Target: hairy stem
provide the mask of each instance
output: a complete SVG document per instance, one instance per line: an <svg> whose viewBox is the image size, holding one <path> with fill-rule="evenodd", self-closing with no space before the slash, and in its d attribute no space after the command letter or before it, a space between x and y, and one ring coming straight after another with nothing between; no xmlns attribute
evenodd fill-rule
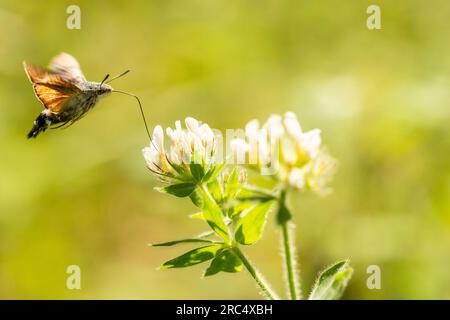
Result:
<svg viewBox="0 0 450 320"><path fill-rule="evenodd" d="M290 234L290 228L289 226L290 222L286 222L281 225L282 231L282 239L284 252L286 277L288 281L289 292L291 300L298 300L300 297L300 293L299 282L296 268L295 251L295 243L292 238Z"/></svg>
<svg viewBox="0 0 450 320"><path fill-rule="evenodd" d="M279 199L279 206L277 218L277 221L281 228L281 235L282 251L284 255L285 270L287 283L286 287L288 288L289 296L291 300L296 300L300 299L301 293L300 284L297 270L295 241L291 232L294 226L293 222L291 221L292 217L290 212L286 205L286 190L284 187L281 191Z"/></svg>
<svg viewBox="0 0 450 320"><path fill-rule="evenodd" d="M279 300L279 298L277 294L271 289L269 285L262 276L255 268L252 264L238 247L233 247L234 252L240 259L248 271L254 279L259 287L267 298L271 300Z"/></svg>

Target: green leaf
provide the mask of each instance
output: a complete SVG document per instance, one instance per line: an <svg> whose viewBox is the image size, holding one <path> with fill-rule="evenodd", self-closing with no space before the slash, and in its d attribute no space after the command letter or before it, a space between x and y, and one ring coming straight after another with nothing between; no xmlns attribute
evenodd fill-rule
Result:
<svg viewBox="0 0 450 320"><path fill-rule="evenodd" d="M159 192L166 193L177 196L178 197L186 197L192 194L196 187L196 185L192 183L181 183L179 184L175 184L164 187L158 188L155 189L159 191Z"/></svg>
<svg viewBox="0 0 450 320"><path fill-rule="evenodd" d="M257 201L262 202L267 201L274 200L278 199L276 193L270 190L266 190L261 188L258 188L253 186L245 185L246 186L241 186L239 194L236 197L237 200L244 201Z"/></svg>
<svg viewBox="0 0 450 320"><path fill-rule="evenodd" d="M204 239L199 239L192 238L188 239L185 239L172 241L154 244L151 245L153 246L171 246L183 243L213 243L213 241Z"/></svg>
<svg viewBox="0 0 450 320"><path fill-rule="evenodd" d="M196 237L201 239L213 236L217 236L216 232L214 231L206 231L204 232L200 233L202 234L196 235L198 236ZM230 222L226 224L228 225L226 226L228 226L232 223Z"/></svg>
<svg viewBox="0 0 450 320"><path fill-rule="evenodd" d="M274 197L270 197L262 195L246 195L240 192L238 196L237 195L235 199L238 201L247 202L264 202L271 201L275 199Z"/></svg>
<svg viewBox="0 0 450 320"><path fill-rule="evenodd" d="M221 209L211 197L207 189L199 188L200 192L202 196L202 202L203 216L204 218L210 226L221 238L225 240L225 242L229 242L230 238L227 227L225 223L223 214Z"/></svg>
<svg viewBox="0 0 450 320"><path fill-rule="evenodd" d="M204 276L210 276L216 274L220 272L224 272L233 273L240 272L242 268L242 262L231 250L227 249L228 250L222 250L212 261L210 265L206 270Z"/></svg>
<svg viewBox="0 0 450 320"><path fill-rule="evenodd" d="M203 201L202 196L200 191L196 188L189 196L194 205L200 208L203 206Z"/></svg>
<svg viewBox="0 0 450 320"><path fill-rule="evenodd" d="M196 236L199 238L203 238L201 239L205 238L210 237L214 235L215 235L217 234L213 231L207 231L203 232Z"/></svg>
<svg viewBox="0 0 450 320"><path fill-rule="evenodd" d="M203 212L196 212L198 213L191 214L189 217L193 219L204 220L205 220L203 214Z"/></svg>
<svg viewBox="0 0 450 320"><path fill-rule="evenodd" d="M256 205L246 213L246 215L240 219L237 226L235 236L236 241L242 244L247 245L252 244L259 240L262 234L268 211L269 211L273 203L273 201L266 202L260 203Z"/></svg>
<svg viewBox="0 0 450 320"><path fill-rule="evenodd" d="M239 174L237 166L236 168L235 166L229 177L226 183L225 188L225 196L228 200L229 199L233 198L236 194L239 188L239 184L238 182L239 178Z"/></svg>
<svg viewBox="0 0 450 320"><path fill-rule="evenodd" d="M227 213L230 218L233 219L239 215L246 210L250 209L253 205L253 203L249 201L243 202L238 202L234 201L236 202L231 203L231 205L226 208L228 209Z"/></svg>
<svg viewBox="0 0 450 320"><path fill-rule="evenodd" d="M342 295L352 275L353 270L350 266L348 260L338 262L325 270L320 274L308 299L311 300L335 300L339 299Z"/></svg>
<svg viewBox="0 0 450 320"><path fill-rule="evenodd" d="M204 172L203 166L200 164L195 163L191 163L190 166L190 170L192 175L198 183L199 182L203 179L205 173Z"/></svg>
<svg viewBox="0 0 450 320"><path fill-rule="evenodd" d="M222 248L222 245L209 245L211 246L206 246L195 249L188 252L180 256L166 262L160 267L160 270L172 268L177 268L188 267L194 265L213 259L218 251Z"/></svg>
<svg viewBox="0 0 450 320"><path fill-rule="evenodd" d="M167 161L172 168L178 173L178 175L185 177L186 177L186 173L183 166L179 164L176 164L170 161Z"/></svg>
<svg viewBox="0 0 450 320"><path fill-rule="evenodd" d="M216 203L220 203L222 200L222 192L220 184L218 180L219 179L211 179L209 183L207 183L207 186L209 191Z"/></svg>
<svg viewBox="0 0 450 320"><path fill-rule="evenodd" d="M203 178L203 182L208 182L210 179L215 178L222 169L224 167L225 163L220 163L222 164L218 164L208 170L206 174L205 174Z"/></svg>

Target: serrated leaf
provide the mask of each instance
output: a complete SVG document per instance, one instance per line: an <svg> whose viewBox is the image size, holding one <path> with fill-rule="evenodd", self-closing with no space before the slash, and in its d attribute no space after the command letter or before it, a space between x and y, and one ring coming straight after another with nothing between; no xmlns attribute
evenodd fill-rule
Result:
<svg viewBox="0 0 450 320"><path fill-rule="evenodd" d="M160 267L161 270L165 269L174 268L180 268L192 266L209 260L213 259L218 251L222 248L222 245L209 245L211 246L206 246L195 249L188 252L180 256L166 262Z"/></svg>
<svg viewBox="0 0 450 320"><path fill-rule="evenodd" d="M308 299L311 300L335 300L339 299L342 295L352 275L353 269L350 267L348 259L344 261L341 261L324 270L319 276Z"/></svg>
<svg viewBox="0 0 450 320"><path fill-rule="evenodd" d="M267 215L274 201L270 201L257 204L245 214L245 216L240 219L237 226L235 236L236 241L242 244L247 245L252 244L259 240L262 234L263 229L265 224Z"/></svg>
<svg viewBox="0 0 450 320"><path fill-rule="evenodd" d="M222 250L211 262L210 266L206 270L204 276L211 276L220 272L235 273L241 271L242 267L242 262L231 250L227 249L228 250Z"/></svg>
<svg viewBox="0 0 450 320"><path fill-rule="evenodd" d="M192 183L182 183L178 184L175 184L155 189L159 191L159 192L166 193L179 197L186 197L192 194L196 187L196 185Z"/></svg>
<svg viewBox="0 0 450 320"><path fill-rule="evenodd" d="M195 163L191 163L190 166L190 170L192 175L198 183L199 182L203 179L205 173L204 172L203 166L200 164Z"/></svg>
<svg viewBox="0 0 450 320"><path fill-rule="evenodd" d="M152 246L171 246L184 243L213 243L213 241L204 239L189 238L191 239L184 239L166 242L160 243L152 244Z"/></svg>
<svg viewBox="0 0 450 320"><path fill-rule="evenodd" d="M203 216L204 218L210 226L225 242L229 242L230 238L227 226L226 226L221 208L217 204L211 197L208 191L203 189L199 189L202 196L202 204Z"/></svg>

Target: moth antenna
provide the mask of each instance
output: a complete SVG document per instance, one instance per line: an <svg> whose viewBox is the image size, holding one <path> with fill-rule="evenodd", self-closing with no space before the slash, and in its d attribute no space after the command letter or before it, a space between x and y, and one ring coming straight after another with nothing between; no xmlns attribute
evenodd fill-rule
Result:
<svg viewBox="0 0 450 320"><path fill-rule="evenodd" d="M101 82L100 85L100 86L104 84L107 79L108 79L110 75L108 73Z"/></svg>
<svg viewBox="0 0 450 320"><path fill-rule="evenodd" d="M125 71L114 77L107 82L104 83L109 83L116 79L121 77L125 75L131 71L129 70L125 70Z"/></svg>
<svg viewBox="0 0 450 320"><path fill-rule="evenodd" d="M147 134L151 142L152 140L152 138L150 133L148 127L145 115L139 98L135 95L130 93L118 90L113 89L112 92L115 92L130 96L135 98L137 101L138 102L141 114L145 127ZM126 74L129 70L128 70L122 74L122 75ZM111 80L113 80L118 77L116 77Z"/></svg>

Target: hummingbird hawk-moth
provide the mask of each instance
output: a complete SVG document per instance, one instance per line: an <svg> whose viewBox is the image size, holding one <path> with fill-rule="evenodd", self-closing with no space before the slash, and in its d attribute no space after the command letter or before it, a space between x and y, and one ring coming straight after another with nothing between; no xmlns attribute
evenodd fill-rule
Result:
<svg viewBox="0 0 450 320"><path fill-rule="evenodd" d="M81 70L78 62L72 55L65 53L61 53L51 60L48 69L41 68L24 62L25 71L32 84L35 94L45 108L38 116L34 122L33 126L27 136L29 138L36 138L39 133L46 131L49 127L58 128L71 125L83 117L96 105L99 100L113 92L116 92L132 96L137 99L148 134L148 130L141 104L138 97L129 93L113 89L108 83L124 75L129 72L129 69L106 82L110 75L106 75L102 82L92 82L86 80Z"/></svg>

